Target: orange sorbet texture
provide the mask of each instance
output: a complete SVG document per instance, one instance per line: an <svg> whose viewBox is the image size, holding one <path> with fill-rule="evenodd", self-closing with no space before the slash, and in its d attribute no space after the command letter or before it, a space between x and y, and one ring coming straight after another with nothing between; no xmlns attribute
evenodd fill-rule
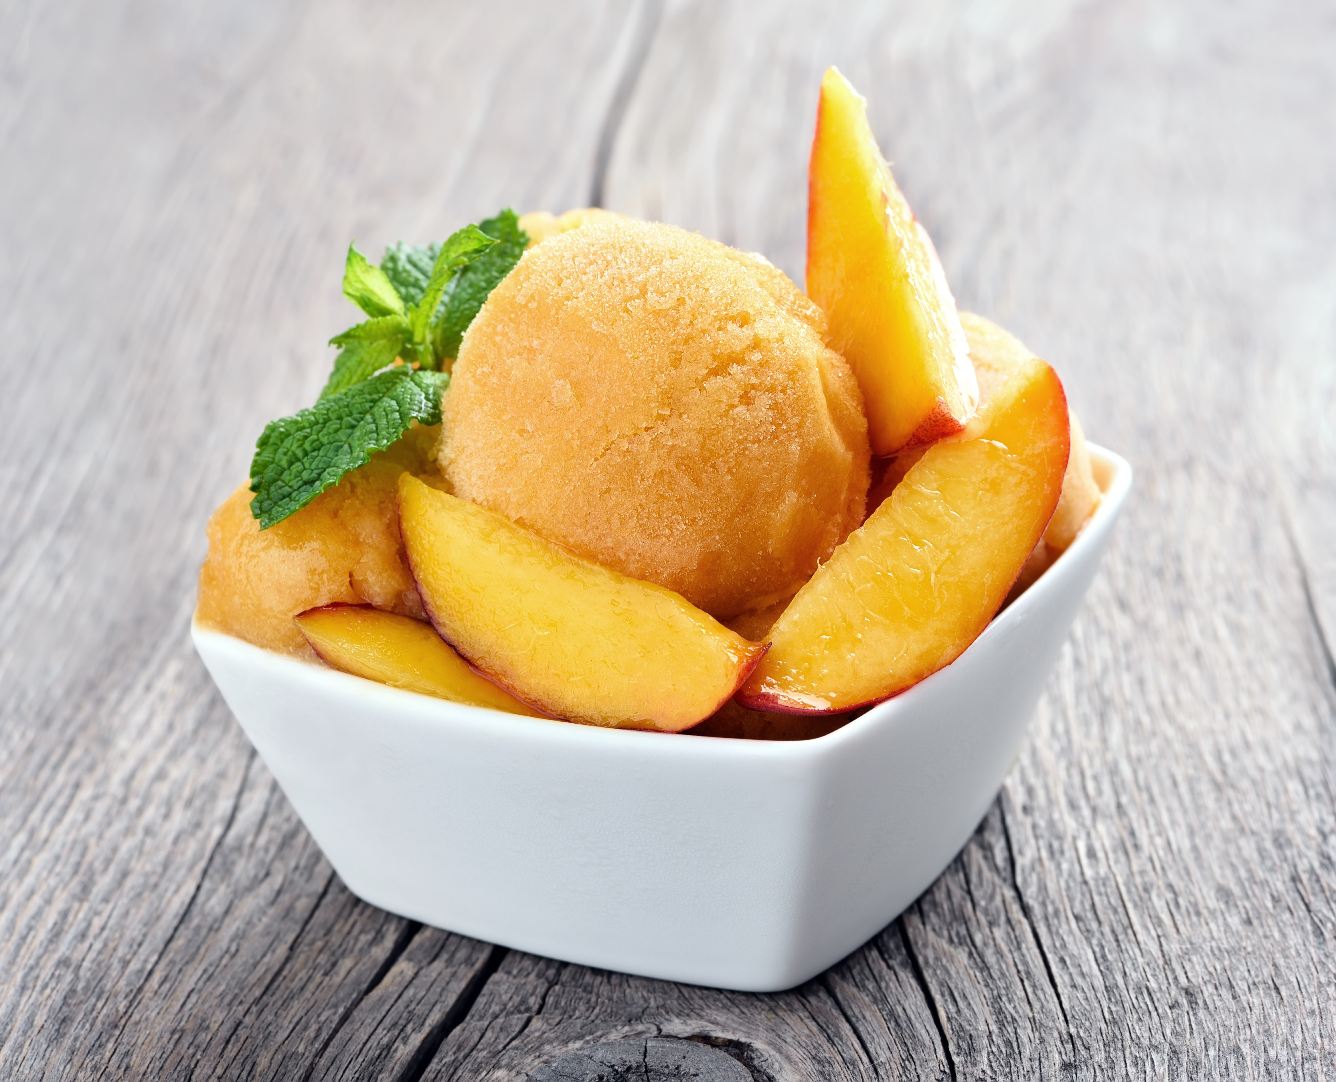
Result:
<svg viewBox="0 0 1336 1082"><path fill-rule="evenodd" d="M860 393L847 363L825 344L823 316L782 273L762 259L674 227L605 215L542 239L491 295L465 336L445 400L440 462L452 490L612 569L668 587L717 617L727 618L767 599L789 596L862 518L868 483L869 449Z"/></svg>

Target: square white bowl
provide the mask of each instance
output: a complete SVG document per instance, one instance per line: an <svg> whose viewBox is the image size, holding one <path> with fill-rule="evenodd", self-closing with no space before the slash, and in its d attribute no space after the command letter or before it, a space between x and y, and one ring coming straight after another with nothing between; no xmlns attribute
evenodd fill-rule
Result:
<svg viewBox="0 0 1336 1082"><path fill-rule="evenodd" d="M798 742L770 742L604 729L512 715L417 695L274 653L195 625L195 646L233 713L348 889L375 906L468 936L571 962L653 977L746 991L782 991L823 971L887 925L947 867L990 806L1021 744L1025 727L1103 553L1131 483L1131 468L1120 456L1090 447L1103 501L1072 546L950 666L826 736Z"/></svg>

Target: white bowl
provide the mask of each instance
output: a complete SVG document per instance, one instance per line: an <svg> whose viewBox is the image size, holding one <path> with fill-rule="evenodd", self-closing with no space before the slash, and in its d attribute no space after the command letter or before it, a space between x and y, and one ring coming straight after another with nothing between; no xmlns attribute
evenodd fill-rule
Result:
<svg viewBox="0 0 1336 1082"><path fill-rule="evenodd" d="M799 742L766 742L603 729L511 715L405 692L270 652L195 625L195 646L233 713L348 889L375 906L465 935L571 962L654 977L747 991L781 991L816 975L866 941L900 913L951 861L987 810L1019 748L1026 724L1110 537L1132 477L1128 463L1108 451L1091 447L1104 501L1073 545L950 666L826 736Z"/></svg>

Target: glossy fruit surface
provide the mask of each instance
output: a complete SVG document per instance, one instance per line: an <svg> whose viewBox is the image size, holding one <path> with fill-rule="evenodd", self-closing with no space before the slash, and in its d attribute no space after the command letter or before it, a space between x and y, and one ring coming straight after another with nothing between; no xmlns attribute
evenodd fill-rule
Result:
<svg viewBox="0 0 1336 1082"><path fill-rule="evenodd" d="M536 712L475 672L426 622L360 605L334 604L309 610L295 617L296 624L317 655L333 668L395 687L466 704L533 716Z"/></svg>
<svg viewBox="0 0 1336 1082"><path fill-rule="evenodd" d="M866 102L836 69L831 68L823 80L809 170L807 293L827 314L831 345L849 361L863 391L872 451L876 455L892 454L909 445L927 443L959 431L974 412L978 393L956 307L932 241L915 218L876 143L866 112Z"/></svg>
<svg viewBox="0 0 1336 1082"><path fill-rule="evenodd" d="M832 713L880 701L908 687L953 661L982 631L1002 603L1052 515L1060 491L1069 448L1067 408L1061 383L1048 364L1033 360L997 396L973 437L937 443L927 450L864 525L847 539L799 592L769 632L771 647L738 697L752 709Z"/></svg>
<svg viewBox="0 0 1336 1082"><path fill-rule="evenodd" d="M730 698L764 652L666 588L630 578L576 556L495 513L405 476L400 484L400 521L407 552L425 606L439 633L476 667L520 698L557 717L603 726L679 731L700 722Z"/></svg>

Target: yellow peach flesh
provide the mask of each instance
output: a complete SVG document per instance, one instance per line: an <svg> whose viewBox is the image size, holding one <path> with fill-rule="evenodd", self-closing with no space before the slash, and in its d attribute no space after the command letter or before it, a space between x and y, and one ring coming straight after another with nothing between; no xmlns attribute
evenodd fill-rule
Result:
<svg viewBox="0 0 1336 1082"><path fill-rule="evenodd" d="M1058 499L1069 448L1067 409L1061 384L1049 366L1034 360L998 395L973 438L944 441L930 447L862 527L852 534L799 592L768 634L772 645L738 697L746 707L830 714L881 700L908 687L955 659L981 632L998 609L1043 532Z"/></svg>
<svg viewBox="0 0 1336 1082"><path fill-rule="evenodd" d="M534 716L536 712L472 670L465 661L425 622L364 606L336 604L313 609L298 615L294 621L317 655L333 668L395 687L470 705Z"/></svg>
<svg viewBox="0 0 1336 1082"><path fill-rule="evenodd" d="M1044 548L1040 551L1047 554L1049 562L1068 547L1098 506L1101 495L1082 428L1074 411L1069 408L1070 438L1071 448L1059 502L1043 536ZM982 404L989 402L1020 368L1032 361L1036 355L1016 337L996 324L974 313L961 313L961 319L969 344L971 358L978 376Z"/></svg>
<svg viewBox="0 0 1336 1082"><path fill-rule="evenodd" d="M522 699L556 716L595 725L679 731L700 722L730 698L765 649L744 639L667 589L628 577L578 557L494 513L405 476L400 485L401 527L410 562L429 615L442 636L477 668Z"/></svg>
<svg viewBox="0 0 1336 1082"><path fill-rule="evenodd" d="M934 248L896 184L868 123L865 102L837 70L830 69L823 80L809 171L807 292L827 314L831 345L850 362L864 394L872 453L886 456L912 444L928 443L960 431L976 407L977 389L956 307Z"/></svg>

